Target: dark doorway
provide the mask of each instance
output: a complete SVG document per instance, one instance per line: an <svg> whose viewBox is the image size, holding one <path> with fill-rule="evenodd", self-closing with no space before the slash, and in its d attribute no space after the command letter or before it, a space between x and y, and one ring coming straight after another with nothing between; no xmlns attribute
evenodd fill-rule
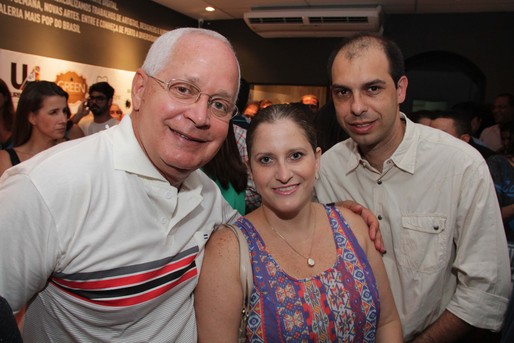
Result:
<svg viewBox="0 0 514 343"><path fill-rule="evenodd" d="M402 111L406 113L410 113L414 110L418 110L425 106L429 109L449 109L456 103L467 101L472 101L480 103L484 102L485 86L485 77L481 70L472 62L466 58L454 53L443 51L433 51L420 54L407 59L405 62L406 71L409 82L406 100L401 106Z"/></svg>

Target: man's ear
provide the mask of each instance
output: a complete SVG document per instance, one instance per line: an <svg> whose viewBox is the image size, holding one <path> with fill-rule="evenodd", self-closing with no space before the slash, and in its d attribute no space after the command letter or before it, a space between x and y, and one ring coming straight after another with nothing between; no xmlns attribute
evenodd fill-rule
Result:
<svg viewBox="0 0 514 343"><path fill-rule="evenodd" d="M464 134L460 136L460 139L466 142L467 143L469 143L471 139L471 136L468 134Z"/></svg>
<svg viewBox="0 0 514 343"><path fill-rule="evenodd" d="M135 74L132 83L132 88L131 92L132 98L133 110L137 112L140 108L142 104L143 100L143 96L146 84L148 77L142 69L138 69Z"/></svg>
<svg viewBox="0 0 514 343"><path fill-rule="evenodd" d="M408 80L406 76L404 75L398 80L397 85L397 96L398 104L400 104L404 102L406 97L406 93L408 85Z"/></svg>

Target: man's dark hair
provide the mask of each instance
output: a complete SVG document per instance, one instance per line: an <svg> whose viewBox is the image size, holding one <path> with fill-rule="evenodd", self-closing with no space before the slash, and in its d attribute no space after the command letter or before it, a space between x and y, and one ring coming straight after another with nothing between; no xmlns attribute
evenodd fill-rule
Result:
<svg viewBox="0 0 514 343"><path fill-rule="evenodd" d="M456 111L447 110L445 111L438 111L434 113L433 119L441 118L445 118L452 119L457 133L460 136L466 134L471 135L471 117L464 113L460 113Z"/></svg>
<svg viewBox="0 0 514 343"><path fill-rule="evenodd" d="M345 56L349 59L356 57L355 54L376 44L380 46L384 52L389 63L389 72L396 86L401 77L405 75L404 57L398 45L393 41L377 34L371 33L359 33L341 41L332 52L329 58L328 67L328 72L330 83L332 82L331 71L336 55L343 49L348 49Z"/></svg>
<svg viewBox="0 0 514 343"><path fill-rule="evenodd" d="M107 99L108 100L113 98L114 92L114 88L107 82L100 82L93 84L89 89L89 95L93 92L99 92L105 95Z"/></svg>

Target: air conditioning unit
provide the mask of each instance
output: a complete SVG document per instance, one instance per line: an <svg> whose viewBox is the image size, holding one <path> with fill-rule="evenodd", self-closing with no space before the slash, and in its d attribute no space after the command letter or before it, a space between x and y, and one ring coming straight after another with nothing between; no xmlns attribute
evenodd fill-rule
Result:
<svg viewBox="0 0 514 343"><path fill-rule="evenodd" d="M365 7L355 7L291 8L279 8L254 9L244 14L244 19L247 25L256 33L265 38L306 37L342 37L349 36L358 32L368 32L383 33L382 23L381 6L367 6Z"/></svg>

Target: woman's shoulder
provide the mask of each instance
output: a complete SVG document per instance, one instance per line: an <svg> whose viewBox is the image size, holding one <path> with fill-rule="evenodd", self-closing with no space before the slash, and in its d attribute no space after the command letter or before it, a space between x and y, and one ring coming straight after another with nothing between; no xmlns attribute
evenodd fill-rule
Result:
<svg viewBox="0 0 514 343"><path fill-rule="evenodd" d="M210 238L209 239L209 243L212 242L216 242L219 244L229 244L235 243L237 244L235 233L231 227L229 226L231 226L236 229L234 230L239 230L239 228L234 224L222 224L218 226L217 226L213 232L212 233Z"/></svg>
<svg viewBox="0 0 514 343"><path fill-rule="evenodd" d="M352 223L359 227L363 225L365 225L365 223L361 216L355 213L349 209L340 205L334 204L336 205L332 205L341 215L348 223L348 224Z"/></svg>
<svg viewBox="0 0 514 343"><path fill-rule="evenodd" d="M364 220L360 215L355 213L349 209L338 205L334 205L334 208L339 212L353 234L357 239L362 248L366 250L367 243L370 241L369 235L368 228Z"/></svg>
<svg viewBox="0 0 514 343"><path fill-rule="evenodd" d="M222 258L225 257L238 256L238 238L235 233L228 225L232 224L223 224L216 227L216 228L211 235L206 246L206 249L212 252L217 256ZM241 230L235 225L231 226L236 230Z"/></svg>

